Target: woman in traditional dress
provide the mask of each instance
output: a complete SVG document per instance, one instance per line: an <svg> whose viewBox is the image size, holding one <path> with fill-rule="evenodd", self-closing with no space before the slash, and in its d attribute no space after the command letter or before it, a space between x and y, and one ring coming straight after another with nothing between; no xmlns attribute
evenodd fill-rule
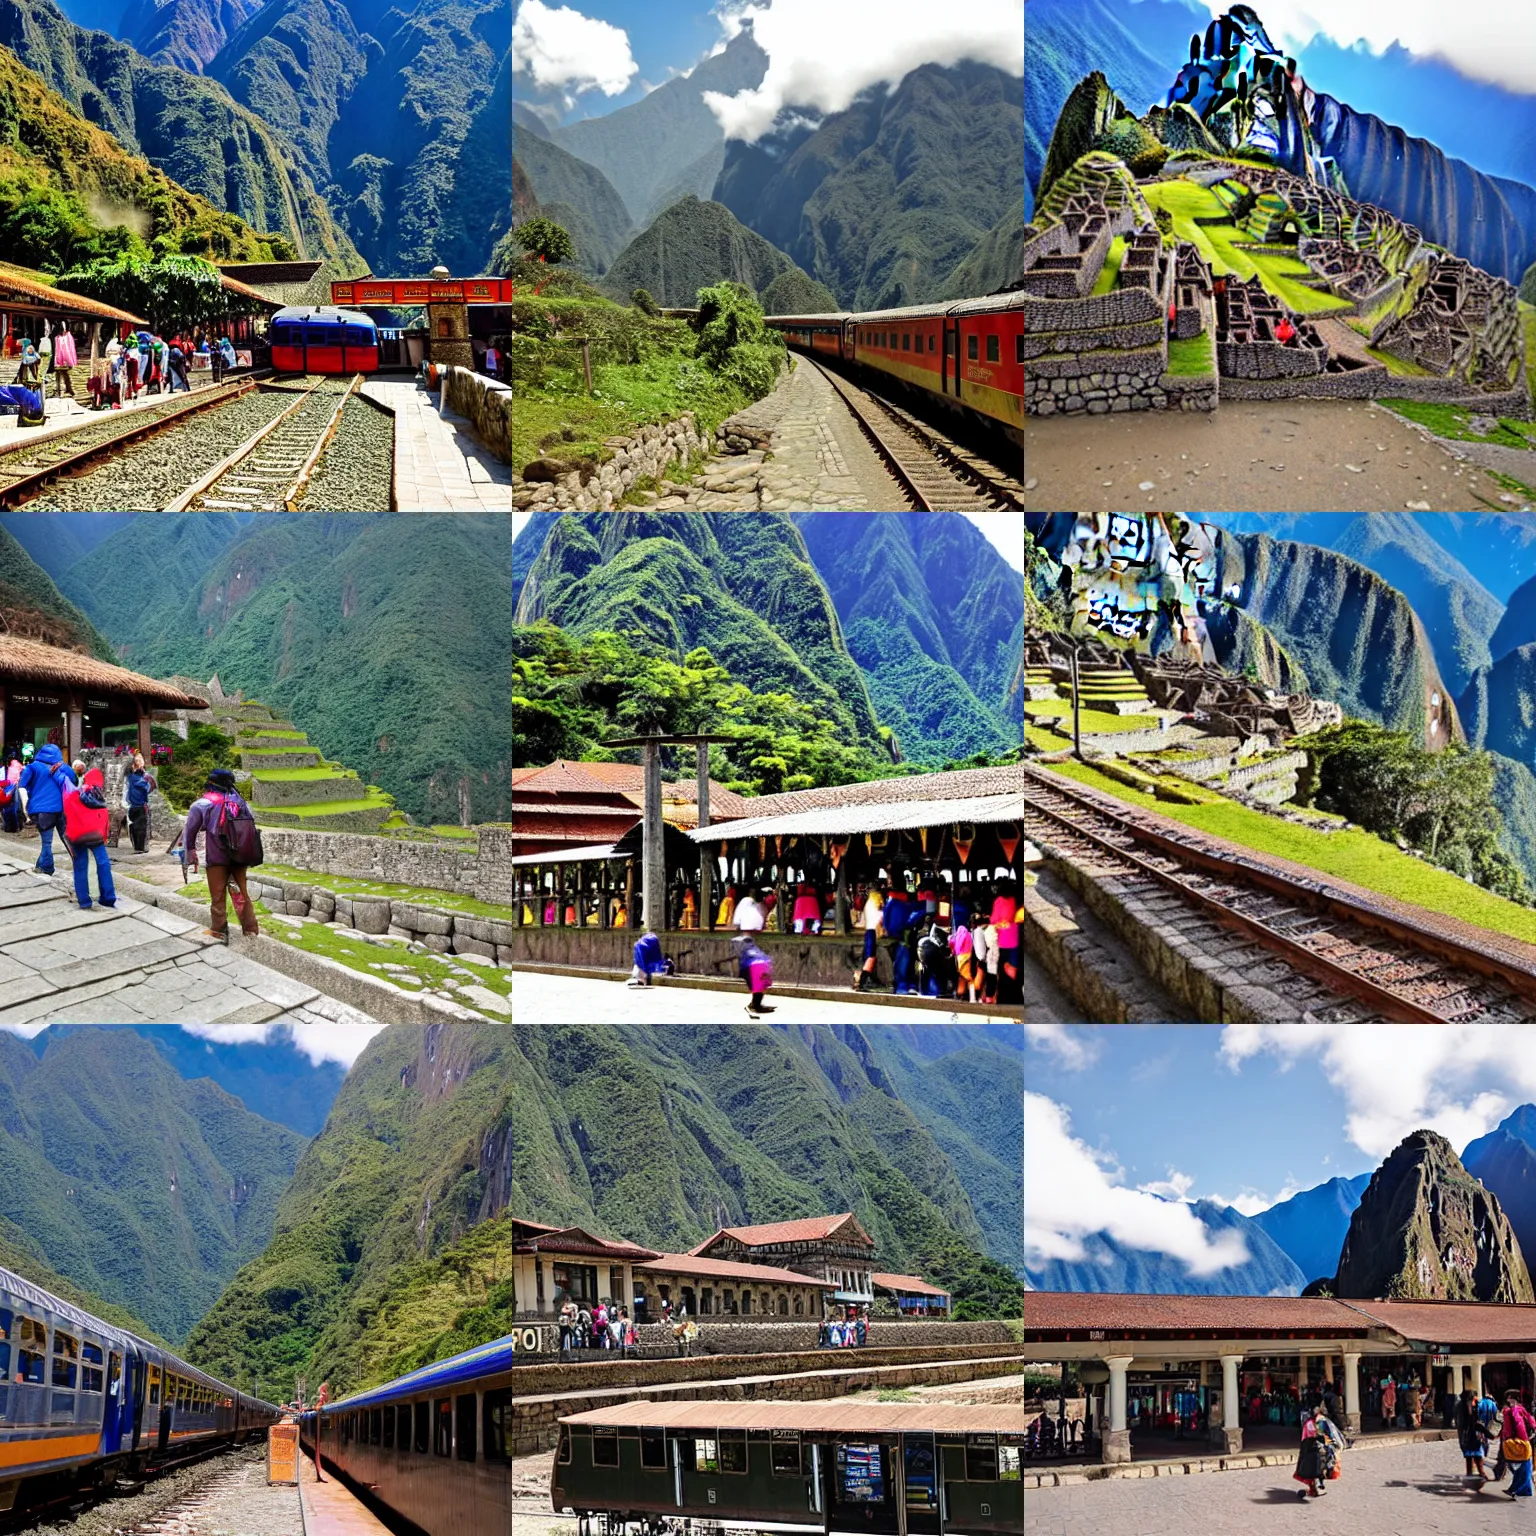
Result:
<svg viewBox="0 0 1536 1536"><path fill-rule="evenodd" d="M1318 1437L1313 1414L1309 1410L1303 1414L1301 1427L1302 1439L1293 1478L1304 1486L1298 1491L1298 1497L1304 1499L1310 1494L1314 1497L1322 1496L1324 1490L1322 1484L1325 1471L1323 1466L1322 1445Z"/></svg>
<svg viewBox="0 0 1536 1536"><path fill-rule="evenodd" d="M1532 1442L1536 1435L1536 1421L1521 1402L1517 1390L1506 1391L1503 1414L1502 1441L1503 1456L1510 1470L1511 1485L1507 1492L1511 1498L1533 1496L1532 1463Z"/></svg>
<svg viewBox="0 0 1536 1536"><path fill-rule="evenodd" d="M1477 1394L1470 1386L1462 1392L1455 1414L1455 1425L1465 1465L1465 1477L1477 1477L1479 1489L1487 1482L1487 1473L1484 1461L1487 1447L1487 1432L1477 1413Z"/></svg>

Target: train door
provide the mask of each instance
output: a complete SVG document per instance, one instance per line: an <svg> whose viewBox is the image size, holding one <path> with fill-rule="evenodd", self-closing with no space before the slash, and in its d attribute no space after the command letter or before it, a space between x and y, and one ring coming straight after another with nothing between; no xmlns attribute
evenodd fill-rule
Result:
<svg viewBox="0 0 1536 1536"><path fill-rule="evenodd" d="M109 1351L105 1409L103 1453L111 1456L121 1451L122 1437L128 1416L125 1402L121 1352L117 1350Z"/></svg>
<svg viewBox="0 0 1536 1536"><path fill-rule="evenodd" d="M131 1449L138 1451L143 1426L147 1378L146 1363L142 1356L131 1354L127 1357L126 1368L125 1403L130 1407L132 1432Z"/></svg>
<svg viewBox="0 0 1536 1536"><path fill-rule="evenodd" d="M943 325L942 392L960 399L959 338L959 321L946 315Z"/></svg>
<svg viewBox="0 0 1536 1536"><path fill-rule="evenodd" d="M906 1530L916 1536L937 1536L941 1529L939 1511L937 1452L933 1434L909 1433L903 1437L901 1457L903 1498Z"/></svg>

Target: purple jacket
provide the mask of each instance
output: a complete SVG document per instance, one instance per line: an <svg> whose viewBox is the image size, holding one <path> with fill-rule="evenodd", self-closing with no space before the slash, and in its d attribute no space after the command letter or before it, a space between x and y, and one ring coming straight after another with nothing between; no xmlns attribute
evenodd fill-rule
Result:
<svg viewBox="0 0 1536 1536"><path fill-rule="evenodd" d="M207 831L210 835L205 837L206 853L205 864L225 865L229 862L223 849L210 834L217 815L217 806L213 798L206 792L191 805L183 830L183 848L189 858L196 859L196 842L199 832ZM222 798L234 801L236 812L244 803L238 794L230 792Z"/></svg>

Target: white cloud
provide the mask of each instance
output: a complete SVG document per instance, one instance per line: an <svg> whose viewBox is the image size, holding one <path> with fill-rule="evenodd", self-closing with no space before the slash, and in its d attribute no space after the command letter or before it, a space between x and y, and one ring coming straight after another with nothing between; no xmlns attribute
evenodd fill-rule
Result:
<svg viewBox="0 0 1536 1536"><path fill-rule="evenodd" d="M1013 568L1023 573L1023 512L979 512L964 514L987 538Z"/></svg>
<svg viewBox="0 0 1536 1536"><path fill-rule="evenodd" d="M611 97L622 93L639 70L630 51L628 34L624 30L565 6L551 7L538 0L523 0L513 25L512 44L514 70L528 75L538 87L561 90L569 107L579 94L596 89Z"/></svg>
<svg viewBox="0 0 1536 1536"><path fill-rule="evenodd" d="M1325 1026L1228 1026L1223 1035L1220 1057L1235 1070L1259 1055L1270 1054L1285 1067L1314 1056L1327 1080L1342 1096L1346 1109L1345 1130L1351 1141L1370 1157L1382 1158L1413 1130L1430 1129L1444 1136L1459 1153L1463 1145L1492 1128L1518 1102L1536 1098L1536 1058L1511 1046L1508 1032L1491 1025L1364 1025L1329 1031Z"/></svg>
<svg viewBox="0 0 1536 1536"><path fill-rule="evenodd" d="M755 38L769 56L768 72L759 88L730 96L708 91L703 98L729 137L754 142L768 131L782 107L798 106L830 113L845 110L862 90L882 82L893 86L922 63L949 65L965 60L989 63L1023 76L1023 0L954 0L938 5L926 0L762 0L722 0L715 13L729 38L750 18Z"/></svg>
<svg viewBox="0 0 1536 1536"><path fill-rule="evenodd" d="M349 1069L370 1039L387 1026L375 1023L357 1024L290 1025L269 1023L248 1025L191 1024L179 1026L192 1035L223 1044L280 1043L281 1031L291 1036L292 1044L317 1067L331 1060Z"/></svg>
<svg viewBox="0 0 1536 1536"><path fill-rule="evenodd" d="M1124 1186L1112 1158L1093 1150L1071 1133L1067 1109L1041 1094L1024 1093L1025 1180L1024 1201L1026 1262L1082 1259L1084 1237L1103 1232L1128 1248L1165 1253L1183 1262L1192 1276L1208 1276L1247 1260L1249 1254L1240 1232L1210 1232L1186 1203ZM1170 1170L1169 1187L1185 1177Z"/></svg>
<svg viewBox="0 0 1536 1536"><path fill-rule="evenodd" d="M1183 1200L1195 1183L1193 1176L1184 1174L1169 1166L1167 1180L1155 1181L1136 1186L1142 1192L1152 1194L1167 1200Z"/></svg>
<svg viewBox="0 0 1536 1536"><path fill-rule="evenodd" d="M1210 1197L1216 1202L1230 1207L1246 1217L1252 1217L1272 1207L1289 1199L1300 1191L1301 1186L1293 1181L1288 1181L1277 1194L1269 1195L1245 1185L1236 1197L1230 1198L1214 1195Z"/></svg>
<svg viewBox="0 0 1536 1536"><path fill-rule="evenodd" d="M1057 1023L1025 1023L1025 1035L1028 1043L1053 1055L1059 1064L1070 1070L1081 1070L1094 1062L1101 1052L1098 1039L1084 1031Z"/></svg>
<svg viewBox="0 0 1536 1536"><path fill-rule="evenodd" d="M1305 45L1319 34L1346 48L1362 42L1378 55L1397 42L1418 56L1438 56L1469 76L1523 92L1536 91L1536 50L1529 46L1530 14L1528 0L1480 0L1474 5L1444 5L1432 0L1279 0L1266 0L1257 8L1272 42L1300 53L1302 73L1306 75ZM1205 0L1213 16L1228 9L1226 1ZM1308 81L1322 91L1328 88L1326 80Z"/></svg>

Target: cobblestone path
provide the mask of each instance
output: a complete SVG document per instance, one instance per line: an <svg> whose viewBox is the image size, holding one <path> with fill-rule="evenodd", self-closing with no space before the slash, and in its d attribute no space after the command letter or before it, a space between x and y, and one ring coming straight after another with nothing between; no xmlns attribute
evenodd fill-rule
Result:
<svg viewBox="0 0 1536 1536"><path fill-rule="evenodd" d="M1305 1530L1309 1536L1484 1536L1531 1529L1533 1500L1510 1500L1500 1484L1490 1482L1481 1494L1473 1493L1461 1478L1462 1462L1454 1440L1349 1451L1343 1455L1340 1478L1321 1499L1300 1500L1288 1466L1205 1474L1104 1481L1025 1491L1025 1536L1256 1536Z"/></svg>

